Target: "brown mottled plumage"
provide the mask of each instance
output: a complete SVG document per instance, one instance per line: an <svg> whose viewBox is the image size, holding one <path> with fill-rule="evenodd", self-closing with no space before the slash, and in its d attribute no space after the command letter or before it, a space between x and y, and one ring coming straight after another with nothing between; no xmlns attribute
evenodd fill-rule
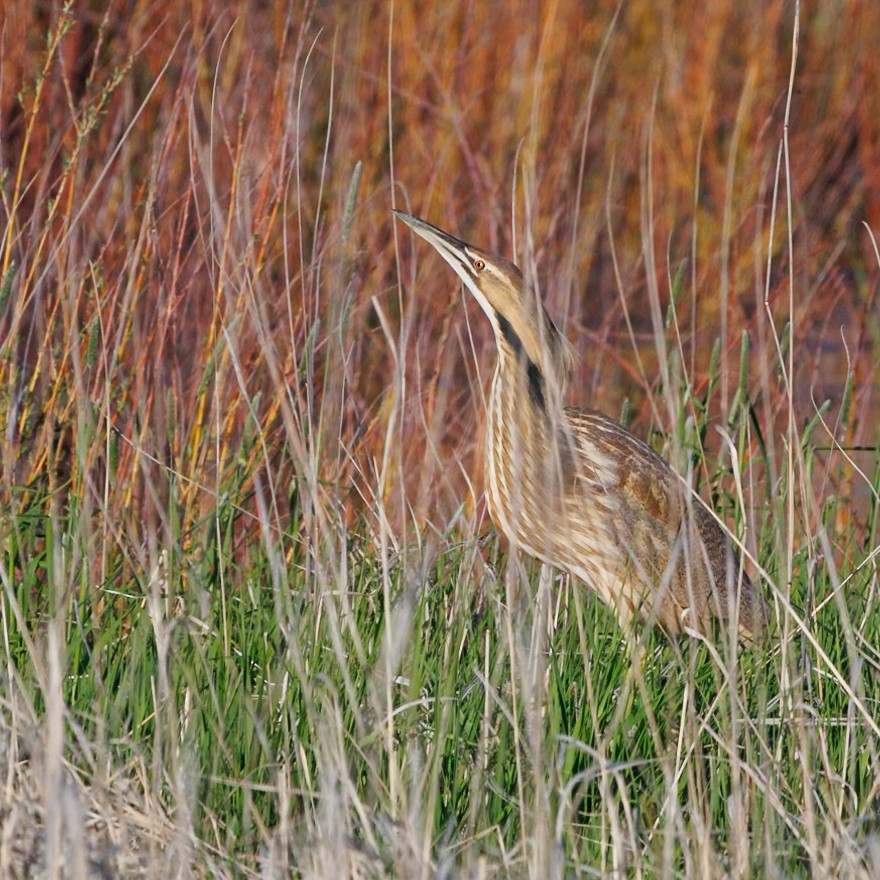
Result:
<svg viewBox="0 0 880 880"><path fill-rule="evenodd" d="M766 605L741 567L728 536L706 508L662 458L615 421L593 410L562 407L562 399L571 364L568 347L518 268L510 262L468 244L411 215L394 213L436 248L476 298L493 325L499 360L489 396L486 460L486 490L491 518L513 545L587 583L615 610L624 628L631 628L636 618L675 634L686 628L706 633L713 619L736 623L741 636L752 637L766 625Z"/></svg>

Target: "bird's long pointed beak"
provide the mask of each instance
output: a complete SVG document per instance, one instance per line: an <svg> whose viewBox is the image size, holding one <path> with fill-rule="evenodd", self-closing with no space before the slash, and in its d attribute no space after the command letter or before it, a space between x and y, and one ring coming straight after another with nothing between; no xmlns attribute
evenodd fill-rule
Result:
<svg viewBox="0 0 880 880"><path fill-rule="evenodd" d="M393 209L392 213L411 228L421 237L430 243L448 262L452 262L450 257L461 265L469 262L465 251L468 247L467 243L423 220L412 215Z"/></svg>

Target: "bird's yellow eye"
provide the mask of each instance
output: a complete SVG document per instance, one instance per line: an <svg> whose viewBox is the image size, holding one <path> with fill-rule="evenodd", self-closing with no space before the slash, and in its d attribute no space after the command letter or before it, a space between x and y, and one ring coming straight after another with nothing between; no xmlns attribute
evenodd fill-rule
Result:
<svg viewBox="0 0 880 880"><path fill-rule="evenodd" d="M481 259L476 259L473 264L476 271L480 272L485 269L485 262Z"/></svg>

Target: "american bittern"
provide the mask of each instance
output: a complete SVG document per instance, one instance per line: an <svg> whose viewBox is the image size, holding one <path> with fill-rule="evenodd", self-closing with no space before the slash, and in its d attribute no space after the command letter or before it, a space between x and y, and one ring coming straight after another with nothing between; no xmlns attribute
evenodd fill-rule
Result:
<svg viewBox="0 0 880 880"><path fill-rule="evenodd" d="M517 265L466 243L420 219L395 210L395 215L431 244L450 265L486 313L494 332L498 358L489 396L486 456L486 493L491 518L514 546L588 584L615 610L625 630L637 619L656 624L672 635L687 629L706 633L713 619L736 625L741 636L753 637L766 623L766 606L741 566L727 534L704 505L661 457L617 422L594 410L563 407L562 399L571 366L570 350Z"/></svg>

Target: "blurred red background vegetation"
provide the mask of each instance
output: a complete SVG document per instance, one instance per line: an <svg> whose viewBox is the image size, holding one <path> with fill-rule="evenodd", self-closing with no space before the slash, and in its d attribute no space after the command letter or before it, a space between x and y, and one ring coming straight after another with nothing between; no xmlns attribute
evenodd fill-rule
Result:
<svg viewBox="0 0 880 880"><path fill-rule="evenodd" d="M509 256L526 257L528 228L544 298L579 353L570 401L618 413L625 398L632 401L635 431L645 436L653 419L666 431L649 294L655 283L664 306L681 272L678 318L685 369L698 397L705 393L713 345L720 339L720 385L709 402L711 418L723 420L737 385L742 331L751 335L749 383L765 437L784 431L788 404L770 331L794 320L796 422L810 421L816 403L830 397L833 426L851 368L856 392L834 436L848 446L869 447L877 443L878 265L868 230L880 234L880 4L823 0L804 5L789 127L791 176L778 172L791 62L795 4L786 0L724 0L703 6L652 0L613 2L358 3L74 2L66 12L54 3L6 0L0 39L0 147L3 290L0 318L3 494L48 479L64 483L101 513L131 518L132 527L169 514L168 473L177 474L174 499L183 522L196 522L229 486L269 486L281 528L288 522L286 487L294 479L299 507L332 498L341 512L385 502L398 522L445 524L463 499L478 508L481 403L493 356L489 327L436 255L391 221L392 204ZM790 185L794 266L787 250L786 195ZM635 358L622 302L626 303L642 365ZM795 312L789 317L789 269Z"/></svg>

